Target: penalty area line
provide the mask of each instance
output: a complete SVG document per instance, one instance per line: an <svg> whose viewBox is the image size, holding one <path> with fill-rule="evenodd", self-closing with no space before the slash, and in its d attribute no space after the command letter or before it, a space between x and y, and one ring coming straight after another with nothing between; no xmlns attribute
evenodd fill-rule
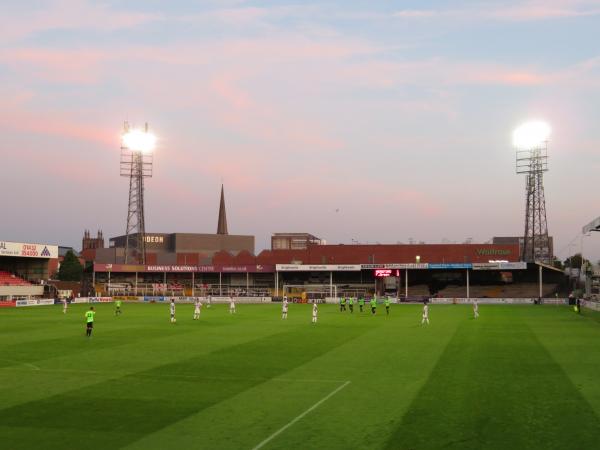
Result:
<svg viewBox="0 0 600 450"><path fill-rule="evenodd" d="M257 450L261 448L272 440L288 428L294 424L319 406L340 391L348 385L351 381L347 381L338 387L316 403L286 424L267 438L251 449L253 450Z"/></svg>

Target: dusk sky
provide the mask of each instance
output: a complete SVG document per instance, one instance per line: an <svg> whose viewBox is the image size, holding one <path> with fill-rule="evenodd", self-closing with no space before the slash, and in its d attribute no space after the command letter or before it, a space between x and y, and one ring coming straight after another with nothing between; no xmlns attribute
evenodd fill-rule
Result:
<svg viewBox="0 0 600 450"><path fill-rule="evenodd" d="M600 1L554 0L526 1L247 1L167 1L3 0L0 18L0 109L1 203L0 240L80 246L83 229L102 229L106 238L125 233L128 179L119 177L119 138L124 119L140 127L146 120L158 137L153 177L146 182L146 231L151 232L216 232L220 184L224 182L230 233L256 235L256 252L269 247L271 232L307 231L332 243L408 243L410 238L428 243L486 241L495 236L522 235L524 226L525 178L515 174L515 153L510 141L513 129L528 119L543 119L551 125L549 172L544 175L548 224L559 258L579 250L581 227L600 214L597 185L600 175ZM600 260L600 233L583 239L585 257Z"/></svg>

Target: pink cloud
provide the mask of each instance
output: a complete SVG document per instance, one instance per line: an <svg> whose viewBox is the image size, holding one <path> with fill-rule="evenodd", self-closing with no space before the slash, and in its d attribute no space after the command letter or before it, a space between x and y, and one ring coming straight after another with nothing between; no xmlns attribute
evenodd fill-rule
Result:
<svg viewBox="0 0 600 450"><path fill-rule="evenodd" d="M512 5L503 5L496 7L485 4L476 4L469 8L460 9L412 10L400 10L391 14L392 17L402 19L448 19L472 21L479 20L520 21L534 21L559 19L600 15L600 9L595 1L549 0L545 1L533 0L534 1L518 2Z"/></svg>
<svg viewBox="0 0 600 450"><path fill-rule="evenodd" d="M600 14L600 10L594 2L567 1L559 0L557 1L548 0L544 1L533 1L525 2L504 8L492 9L482 15L492 19L516 21L528 21L558 19L575 17L594 16Z"/></svg>
<svg viewBox="0 0 600 450"><path fill-rule="evenodd" d="M43 113L30 111L24 108L19 108L14 105L9 109L0 108L0 126L14 131L18 131L28 134L38 134L78 140L92 142L113 148L118 140L118 134L111 131L102 129L96 125L85 123L71 115L64 116L55 112L51 113Z"/></svg>
<svg viewBox="0 0 600 450"><path fill-rule="evenodd" d="M91 84L97 82L101 77L100 64L108 58L106 52L97 50L53 50L33 48L23 48L0 51L0 60L15 70L32 78L55 82L66 83Z"/></svg>
<svg viewBox="0 0 600 450"><path fill-rule="evenodd" d="M401 18L407 18L411 19L416 18L428 18L437 16L445 14L441 11L437 10L400 10L392 13L392 17Z"/></svg>
<svg viewBox="0 0 600 450"><path fill-rule="evenodd" d="M214 77L210 85L212 90L223 99L232 107L235 109L246 109L253 105L248 94L236 86L233 75L225 74L223 75Z"/></svg>
<svg viewBox="0 0 600 450"><path fill-rule="evenodd" d="M250 106L250 98L239 86L240 81L264 75L264 71L269 65L294 61L295 66L314 63L327 65L332 69L335 80L342 76L348 82L355 81L360 84L377 84L383 87L394 85L400 74L423 70L434 64L430 62L408 63L395 63L373 60L356 65L343 62L347 57L367 54L376 50L363 45L310 42L303 39L290 38L275 42L260 40L253 41L240 40L183 47L176 51L171 48L128 47L110 52L103 50L54 50L35 48L24 48L0 51L0 60L23 75L43 79L70 83L75 82L87 84L100 80L105 76L104 65L130 63L158 64L157 68L164 65L179 65L202 68L210 61L217 73L210 75L209 83L211 90L232 105L240 106ZM327 81L328 75L324 73L310 73L304 75L307 81L315 80L314 75ZM159 88L155 80L151 80L154 88ZM144 84L146 80L142 79L135 82Z"/></svg>
<svg viewBox="0 0 600 450"><path fill-rule="evenodd" d="M290 101L303 102L304 98L327 96L333 91L354 92L358 89L387 89L409 85L423 86L429 93L434 85L442 92L452 85L477 84L516 86L552 85L573 78L574 73L545 73L534 68L518 68L482 62L477 63L434 59L418 61L390 61L379 57L382 48L360 41L346 41L328 38L321 40L284 34L278 39L250 39L188 44L176 49L169 46L155 48L131 46L110 53L104 50L45 50L33 48L0 51L0 58L26 77L44 77L51 80L89 84L103 82L111 66L127 62L127 68L120 75L120 82L146 99L152 99L159 108L195 108L199 105L210 112L207 120L231 133L251 139L254 146L259 145L263 155L275 156L285 148L287 152L307 155L343 149L347 143L333 132L326 122L297 107ZM0 120L43 133L71 136L114 144L114 137L100 134L92 127L81 126L71 127L68 119L54 123L29 113L21 122L6 114ZM457 117L452 96L432 93L417 99L395 100L394 112L405 113L442 114L447 117ZM591 60L577 68L578 83L591 78L588 74L597 68L599 62ZM154 65L154 69L140 79L131 67L139 63ZM279 85L270 85L273 76L270 72L275 65ZM173 70L171 64L185 65L186 70ZM362 56L356 62L354 56Z"/></svg>
<svg viewBox="0 0 600 450"><path fill-rule="evenodd" d="M535 72L521 69L514 69L510 67L495 66L482 64L477 65L469 64L455 66L456 73L454 75L458 81L461 79L465 82L484 84L492 84L512 86L533 86L547 84L551 82L550 76Z"/></svg>
<svg viewBox="0 0 600 450"><path fill-rule="evenodd" d="M213 20L217 20L230 25L235 25L237 26L250 23L254 23L258 21L266 19L270 14L270 9L266 8L253 7L245 6L247 7L229 8L219 9L207 14L203 14L203 19L205 20L209 18ZM200 18L196 17L197 21Z"/></svg>
<svg viewBox="0 0 600 450"><path fill-rule="evenodd" d="M67 29L95 30L110 31L119 29L136 27L153 21L160 20L161 16L156 14L120 11L111 10L105 5L90 1L82 0L54 0L45 5L43 9L28 9L23 11L21 15L15 14L0 15L0 37L5 41L25 38L48 30Z"/></svg>

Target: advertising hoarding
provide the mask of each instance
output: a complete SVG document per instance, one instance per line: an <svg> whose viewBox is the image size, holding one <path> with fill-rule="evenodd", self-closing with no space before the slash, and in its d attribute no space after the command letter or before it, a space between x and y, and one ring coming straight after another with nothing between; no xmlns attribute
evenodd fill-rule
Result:
<svg viewBox="0 0 600 450"><path fill-rule="evenodd" d="M0 256L24 257L33 258L43 258L54 259L58 258L58 246L45 244L23 243L0 241Z"/></svg>

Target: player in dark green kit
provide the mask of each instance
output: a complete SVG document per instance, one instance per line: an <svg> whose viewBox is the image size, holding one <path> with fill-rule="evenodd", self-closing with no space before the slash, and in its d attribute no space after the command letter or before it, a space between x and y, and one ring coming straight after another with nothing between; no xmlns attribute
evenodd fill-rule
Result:
<svg viewBox="0 0 600 450"><path fill-rule="evenodd" d="M376 296L374 295L370 301L370 303L371 311L373 315L376 314L377 302Z"/></svg>
<svg viewBox="0 0 600 450"><path fill-rule="evenodd" d="M86 335L87 337L91 337L93 326L94 319L95 313L93 305L91 308L90 306L90 310L85 313L86 321Z"/></svg>
<svg viewBox="0 0 600 450"><path fill-rule="evenodd" d="M365 304L365 301L363 297L362 297L358 299L359 308L361 313L363 312L363 308Z"/></svg>

